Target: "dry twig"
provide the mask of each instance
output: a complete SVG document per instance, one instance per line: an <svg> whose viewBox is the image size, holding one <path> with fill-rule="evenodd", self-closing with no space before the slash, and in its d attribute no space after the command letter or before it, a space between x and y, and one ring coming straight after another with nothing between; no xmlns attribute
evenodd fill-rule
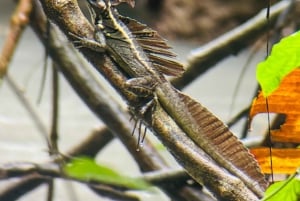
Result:
<svg viewBox="0 0 300 201"><path fill-rule="evenodd" d="M182 77L174 79L172 82L177 88L182 89L194 80L205 72L212 66L229 55L234 54L245 48L250 44L264 32L268 31L269 26L265 17L266 10L263 10L257 15L243 24L221 36L210 42L192 51L189 57L186 71ZM285 10L290 5L290 1L281 1L271 7L270 18L269 17L270 23L274 23L279 14Z"/></svg>
<svg viewBox="0 0 300 201"><path fill-rule="evenodd" d="M257 200L257 198L240 180L225 172L223 169L211 162L199 147L193 143L193 141L185 135L174 121L168 114L159 107L158 106L153 115L152 120L147 118L143 120L157 133L157 135L178 161L198 183L203 183L219 198L225 200ZM78 10L76 2L74 0L58 1L41 1L45 11L50 19L54 21L67 36L70 32L80 36L81 37L92 38L93 30L87 23L86 19L81 18L82 13ZM87 59L94 65L97 70L103 74L118 91L130 102L130 99L124 90L124 84L127 78L115 67L114 63L106 56L83 48L80 50ZM107 124L112 130L111 122L107 122Z"/></svg>
<svg viewBox="0 0 300 201"><path fill-rule="evenodd" d="M4 46L0 55L0 78L4 77L7 71L8 65L14 53L16 47L18 43L19 39L22 34L24 29L27 25L29 21L29 17L32 9L32 0L20 0L18 4L16 9L11 17L10 26L9 32L5 41Z"/></svg>
<svg viewBox="0 0 300 201"><path fill-rule="evenodd" d="M50 55L59 65L61 70L75 89L94 112L98 115L103 117L103 118L112 129L120 138L130 151L131 153L138 161L142 171L152 170L165 168L166 164L159 157L149 143L145 143L144 147L137 153L135 149L136 141L131 135L132 127L123 111L119 110L119 106L113 104L107 96L103 93L103 89L98 84L93 77L90 72L84 69L85 64L77 57L77 53L67 45L65 39L57 38L58 34L52 30L52 34L54 37L53 41L49 43L49 51ZM175 200L183 200L191 194L195 194L195 190L185 186L181 187L183 183L180 187L176 186L176 192L173 186L167 185L163 185L163 189ZM40 20L33 20L32 25L44 44L46 40L44 37L45 25L43 19L40 14L37 6L35 3L35 13L32 19L36 18ZM87 27L84 28L79 26L78 31L87 31L88 33L92 33L91 29ZM33 183L36 186L42 183L41 182L40 178L34 178ZM77 15L72 16L76 18L76 22L80 21ZM23 182L27 185L30 183L29 179ZM188 193L180 195L183 191ZM79 145L85 150L86 147ZM88 152L91 150L86 150Z"/></svg>

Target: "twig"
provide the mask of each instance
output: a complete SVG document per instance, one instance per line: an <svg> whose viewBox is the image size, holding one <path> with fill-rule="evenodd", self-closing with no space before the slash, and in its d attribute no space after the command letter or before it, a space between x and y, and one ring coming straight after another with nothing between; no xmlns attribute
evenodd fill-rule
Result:
<svg viewBox="0 0 300 201"><path fill-rule="evenodd" d="M38 175L42 178L46 178L50 179L49 182L55 178L62 178L79 182L84 183L92 187L95 191L100 192L103 197L103 192L104 194L114 198L119 197L126 197L123 192L117 191L111 188L111 184L107 184L95 181L91 181L79 180L77 178L69 177L66 178L61 171L59 165L55 163L39 164L24 162L20 163L15 163L3 165L0 166L0 180L17 177L31 175ZM181 169L167 169L169 170L155 171L145 174L139 178L145 180L148 182L154 184L160 184L160 185L172 183L174 184L180 180L184 181L189 178L185 171ZM120 189L125 189L124 186L114 186ZM128 198L132 199L132 195Z"/></svg>
<svg viewBox="0 0 300 201"><path fill-rule="evenodd" d="M48 181L48 179L35 174L29 174L28 176L22 177L21 181L16 184L15 183L11 185L7 185L5 189L3 189L0 193L0 200L10 201L14 201L18 199L28 192L32 191L34 189L38 186Z"/></svg>
<svg viewBox="0 0 300 201"><path fill-rule="evenodd" d="M43 92L45 87L47 71L48 65L48 61L47 63L49 55L47 46L47 42L46 41L45 47L44 58L43 73L41 77L41 82L38 95L37 103L39 104L41 101L43 96ZM45 38L49 39L50 22L47 19L46 26L46 36Z"/></svg>
<svg viewBox="0 0 300 201"><path fill-rule="evenodd" d="M89 71L84 68L85 64L79 59L75 51L71 49L66 43L65 39L56 37L60 35L52 29L53 33L52 39L55 40L50 43L49 52L51 57L58 63L61 70L80 96L95 113L100 116L103 116L103 119L110 128L121 140L139 164L142 171L146 171L166 168L167 166L157 154L155 150L147 141L139 152L136 151L136 140L131 135L132 127L123 111L119 109L119 105L112 105L112 102L103 91L102 87L95 81L94 76ZM80 33L86 36L93 37L93 30L85 17L83 17L75 2L65 1L57 4L61 9L55 10L52 14L57 17L62 15L59 12L63 9L68 15L61 18L62 19L66 17L64 21L66 22L65 29L72 25L74 29L68 29L64 31L68 32ZM95 55L90 59L99 65L104 67L110 75L110 79L119 79L118 71L114 69L114 64L108 59L106 57L102 58L101 55L94 53L86 49L80 49L86 52L86 55ZM176 190L170 185L162 187L166 191L173 200L179 200L184 201L186 195L179 195L182 190L190 189L184 183L182 187L176 187ZM43 17L36 8L37 13L35 13L37 20L32 20L34 30L37 31L43 42L45 42L43 37L44 29ZM103 64L103 60L108 63ZM191 191L195 191L197 189L191 189ZM77 25L69 24L71 22Z"/></svg>
<svg viewBox="0 0 300 201"><path fill-rule="evenodd" d="M88 156L94 158L98 152L110 142L114 139L114 137L111 132L111 131L107 129L107 127L103 128L96 128L83 140L76 146L66 153L67 157L70 158L80 155Z"/></svg>
<svg viewBox="0 0 300 201"><path fill-rule="evenodd" d="M172 82L177 88L181 89L190 83L200 75L207 71L209 68L227 56L238 52L246 47L250 44L265 31L267 31L268 26L265 19L265 15L266 11L264 10L257 15L243 24L210 42L203 46L192 51L189 57L186 71L182 77L174 79ZM274 22L277 16L284 10L289 6L290 2L286 1L281 1L271 7L270 22Z"/></svg>
<svg viewBox="0 0 300 201"><path fill-rule="evenodd" d="M135 195L125 193L121 191L111 187L102 185L93 185L89 187L95 192L101 196L109 197L111 199L115 201L140 201L141 199Z"/></svg>
<svg viewBox="0 0 300 201"><path fill-rule="evenodd" d="M6 76L6 80L8 84L12 90L17 96L21 102L24 106L28 113L32 119L34 124L35 125L46 142L48 146L48 148L49 150L51 146L49 141L48 138L48 134L47 129L43 122L40 120L42 119L37 111L33 105L29 100L21 89L18 85L8 73Z"/></svg>
<svg viewBox="0 0 300 201"><path fill-rule="evenodd" d="M204 183L219 199L228 200L259 200L245 185L242 181L226 172L224 169L214 164L200 148L189 138L182 131L170 116L158 105L155 110L152 118L145 118L144 121L154 130L158 137L170 151L177 160L198 183ZM70 32L83 37L92 38L93 33L93 29L86 25L87 20L81 18L81 12L78 12L76 1L72 0L60 1L48 1L41 1L41 2L48 17L54 21L67 36ZM82 48L80 50L83 54L95 67L100 73L104 75L126 100L130 102L131 98L126 93L124 89L126 78L118 69L115 65L107 56ZM112 131L111 122L106 122ZM86 101L87 101L84 97L80 96ZM91 106L90 106L91 109L96 109ZM67 78L66 71L64 73ZM76 87L80 88L82 86L76 86ZM87 29L82 29L84 27Z"/></svg>
<svg viewBox="0 0 300 201"><path fill-rule="evenodd" d="M112 135L109 130L105 129L95 129L79 146L75 147L69 151L66 155L70 158L80 155L84 155L92 157L94 157L98 152L100 150L112 139L113 139ZM21 178L18 182L10 186L9 186L4 190L0 192L0 200L15 200L19 198L19 197L37 187L41 184L47 182L48 182L48 178L42 177L38 175L34 174L30 174L27 176L25 176Z"/></svg>
<svg viewBox="0 0 300 201"><path fill-rule="evenodd" d="M58 68L56 63L54 62L52 66L53 66L52 71L52 114L51 127L50 136L51 146L51 150L49 150L51 155L54 154L54 155L59 153L57 141L58 139L58 122L59 118L58 114L59 110L59 82Z"/></svg>
<svg viewBox="0 0 300 201"><path fill-rule="evenodd" d="M48 184L47 183L48 187L47 196L47 201L53 201L54 196L53 198L54 192L54 181L55 180L51 179L47 182Z"/></svg>
<svg viewBox="0 0 300 201"><path fill-rule="evenodd" d="M133 195L129 195L124 192L120 190L112 189L111 186L117 187L118 189L122 189L126 190L125 186L112 185L99 182L95 181L91 181L79 180L73 177L65 177L64 173L61 170L61 166L55 163L37 164L33 163L29 163L23 162L25 163L10 164L4 165L0 167L0 179L6 179L15 177L26 176L32 174L41 176L43 178L49 178L48 183L50 187L49 189L51 193L53 187L52 183L54 178L61 178L79 182L84 183L91 187L95 189L103 195L104 194L109 197L118 198L121 200L121 198L125 198L127 200L131 200L135 201L140 199ZM52 199L52 193L48 194L48 199Z"/></svg>
<svg viewBox="0 0 300 201"><path fill-rule="evenodd" d="M31 174L37 174L44 177L55 178L66 178L66 175L61 171L61 167L57 163L53 162L42 164L33 163L29 162L19 162L15 163L4 164L0 165L0 180L17 177L24 176ZM164 169L166 170L151 171L153 172L145 173L138 178L146 181L153 184L164 183L170 182L178 180L185 180L189 178L186 172L182 169ZM92 185L101 184L105 184L98 181L91 180L87 181L78 179L75 177L67 177L67 179ZM127 189L122 185L117 187L121 189ZM119 184L114 184L117 185Z"/></svg>
<svg viewBox="0 0 300 201"><path fill-rule="evenodd" d="M18 5L11 18L9 32L4 44L4 46L0 55L0 78L4 77L7 71L8 65L14 53L16 47L18 43L19 39L22 34L24 29L27 25L29 21L29 16L31 12L32 8L32 0L20 0Z"/></svg>
<svg viewBox="0 0 300 201"><path fill-rule="evenodd" d="M250 104L249 106L241 110L237 115L232 118L227 122L227 126L230 127L234 125L236 123L242 118L247 116L249 112L250 108Z"/></svg>
<svg viewBox="0 0 300 201"><path fill-rule="evenodd" d="M293 10L297 2L299 3L299 1L295 0L291 0L287 2L289 3L286 7L280 14L276 20L275 23L272 34L270 34L271 36L271 46L277 42L279 41L281 34L282 29L286 26L285 25L289 19L290 14ZM249 127L250 122L246 121L243 127L241 138L246 138L248 133ZM255 92L253 95L252 99L256 97L259 90L259 86L257 85ZM271 51L269 49L268 48L267 52ZM255 52L252 52L252 56L254 53ZM269 48L269 45L267 45L268 47ZM252 105L248 106L251 107L251 106ZM265 136L267 136L266 134Z"/></svg>
<svg viewBox="0 0 300 201"><path fill-rule="evenodd" d="M59 65L60 70L71 84L74 89L87 104L96 115L101 117L114 132L114 134L119 136L133 156L138 157L142 170L149 169L149 165L147 169L145 164L150 165L147 155L153 152L152 148L146 146L149 144L145 142L145 146L141 152L136 152L135 146L137 142L136 139L131 136L132 125L129 121L128 114L122 110L120 105L110 100L112 100L109 94L103 86L99 84L94 74L90 71L88 66L81 60L76 51L58 32L58 31L53 25L50 32L52 40L49 44L49 53L53 60L55 60ZM36 13L36 18L40 21L32 21L35 32L38 31L38 36L42 38L42 42L47 41L43 38L44 34L44 24L40 24L43 18L40 14ZM162 159L155 158L156 162L152 164L154 169L165 166L163 166L156 164ZM88 31L92 27L81 27L80 31ZM81 18L73 14L74 19L79 22Z"/></svg>
<svg viewBox="0 0 300 201"><path fill-rule="evenodd" d="M49 151L50 156L55 156L59 154L58 139L58 126L59 118L58 120L59 104L59 76L57 67L55 62L53 62L52 67L52 114L51 127L50 136L51 148ZM52 179L48 181L48 184L47 201L51 201L53 200L54 188L55 183L53 179ZM57 161L60 165L61 161L58 160Z"/></svg>
<svg viewBox="0 0 300 201"><path fill-rule="evenodd" d="M216 197L221 200L243 200L248 201L253 200L258 200L258 198L246 187L244 183L237 178L224 171L224 169L212 162L210 158L192 141L186 136L172 119L165 112L164 114L160 107L154 112L158 114L153 114L153 128L158 128L160 135L156 135L165 145L176 159L186 170L198 183L202 183L206 187L213 192Z"/></svg>

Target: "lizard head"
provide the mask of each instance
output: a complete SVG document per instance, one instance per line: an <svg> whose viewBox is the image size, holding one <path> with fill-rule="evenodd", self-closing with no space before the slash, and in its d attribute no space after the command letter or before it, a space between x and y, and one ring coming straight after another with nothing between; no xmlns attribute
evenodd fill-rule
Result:
<svg viewBox="0 0 300 201"><path fill-rule="evenodd" d="M101 10L102 11L103 11L108 8L107 2L106 2L103 0L88 0L89 3L94 7Z"/></svg>
<svg viewBox="0 0 300 201"><path fill-rule="evenodd" d="M88 0L90 4L98 8L99 9L103 10L106 9L111 6L115 6L119 5L119 4L124 2L128 4L132 7L134 7L135 3L135 0Z"/></svg>

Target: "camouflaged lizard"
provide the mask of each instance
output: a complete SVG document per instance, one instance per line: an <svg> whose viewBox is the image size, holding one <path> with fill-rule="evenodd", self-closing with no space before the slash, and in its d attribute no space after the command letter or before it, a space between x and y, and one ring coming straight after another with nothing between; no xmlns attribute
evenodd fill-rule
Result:
<svg viewBox="0 0 300 201"><path fill-rule="evenodd" d="M121 71L128 76L127 86L129 90L141 97L145 97L147 101L155 99L156 104L159 104L189 137L213 159L219 164L233 174L241 179L257 196L262 197L267 184L261 172L257 163L253 157L243 145L229 130L222 122L198 102L174 88L163 75L170 75L177 76L184 72L183 65L169 58L175 56L171 51L165 40L160 37L157 32L142 24L132 19L119 15L114 6L119 4L122 0L116 0L112 1L106 0L88 0L92 8L95 15L94 26L95 24L95 34L94 39L81 38L73 34L78 40L81 46L87 47L99 52L106 52L119 67ZM123 0L129 3L133 0Z"/></svg>

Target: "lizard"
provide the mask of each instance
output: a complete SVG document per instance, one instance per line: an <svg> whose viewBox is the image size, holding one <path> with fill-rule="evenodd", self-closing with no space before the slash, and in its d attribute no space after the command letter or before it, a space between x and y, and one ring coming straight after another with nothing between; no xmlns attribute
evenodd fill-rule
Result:
<svg viewBox="0 0 300 201"><path fill-rule="evenodd" d="M84 47L90 48L99 52L106 52L112 59L128 77L127 85L131 91L142 97L146 97L147 101L152 99L164 109L187 135L214 160L234 175L240 178L258 197L262 197L267 184L261 172L257 163L246 147L234 136L225 124L198 102L174 88L164 75L180 75L183 71L182 65L165 57L170 57L175 56L168 49L166 43L155 31L140 23L132 19L121 16L114 7L122 1L115 0L111 2L108 0L88 0L95 14L95 32L94 39L82 38L73 34L70 34L77 38L79 43ZM133 1L127 0L128 3Z"/></svg>

